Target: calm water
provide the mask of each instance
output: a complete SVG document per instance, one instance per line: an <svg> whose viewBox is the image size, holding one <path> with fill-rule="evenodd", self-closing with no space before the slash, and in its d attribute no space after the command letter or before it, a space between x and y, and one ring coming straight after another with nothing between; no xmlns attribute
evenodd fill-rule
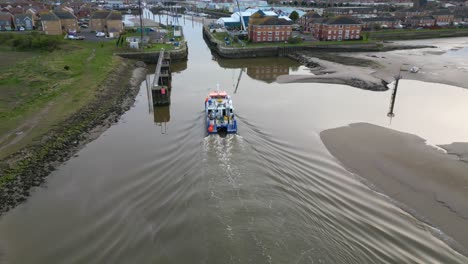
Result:
<svg viewBox="0 0 468 264"><path fill-rule="evenodd" d="M9 263L410 263L468 263L468 259L453 250L431 232L437 232L395 206L383 196L372 191L339 165L322 144L318 133L325 129L364 121L419 135L434 144L468 141L468 124L460 120L459 116L468 116L468 91L460 88L403 80L399 90L393 121L386 117L391 92L371 92L340 85L322 84L276 84L273 75L306 73L307 69L287 59L271 59L224 61L214 59L202 39L200 24L187 23L184 29L189 42L189 59L186 65L177 65L179 72L173 75L172 106L149 111L146 89L143 84L134 107L123 116L120 121L48 177L46 185L36 189L29 201L0 218L0 260ZM216 83L232 94L239 121L239 135L225 138L204 137L203 116L203 101L207 93L216 87ZM234 91L241 69L243 73L236 94Z"/></svg>

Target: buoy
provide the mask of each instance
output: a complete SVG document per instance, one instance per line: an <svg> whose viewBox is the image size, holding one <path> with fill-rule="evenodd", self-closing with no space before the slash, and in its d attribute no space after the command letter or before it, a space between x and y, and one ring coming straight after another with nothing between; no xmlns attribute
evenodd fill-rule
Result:
<svg viewBox="0 0 468 264"><path fill-rule="evenodd" d="M210 125L208 129L208 132L213 132L213 128L214 130L213 125Z"/></svg>

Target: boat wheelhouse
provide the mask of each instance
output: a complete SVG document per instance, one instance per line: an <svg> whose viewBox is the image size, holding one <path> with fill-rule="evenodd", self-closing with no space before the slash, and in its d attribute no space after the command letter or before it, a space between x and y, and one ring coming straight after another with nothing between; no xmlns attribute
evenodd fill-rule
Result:
<svg viewBox="0 0 468 264"><path fill-rule="evenodd" d="M230 96L224 91L215 91L217 92L212 92L205 98L205 104L206 130L208 134L217 134L224 138L228 134L233 134L237 133L237 122L234 115L234 108Z"/></svg>

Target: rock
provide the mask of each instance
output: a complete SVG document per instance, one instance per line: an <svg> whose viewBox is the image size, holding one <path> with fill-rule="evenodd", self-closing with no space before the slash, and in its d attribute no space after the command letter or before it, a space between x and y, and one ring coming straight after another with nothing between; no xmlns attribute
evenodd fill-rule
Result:
<svg viewBox="0 0 468 264"><path fill-rule="evenodd" d="M146 64L142 61L137 61L135 64L136 67L145 68L146 68Z"/></svg>

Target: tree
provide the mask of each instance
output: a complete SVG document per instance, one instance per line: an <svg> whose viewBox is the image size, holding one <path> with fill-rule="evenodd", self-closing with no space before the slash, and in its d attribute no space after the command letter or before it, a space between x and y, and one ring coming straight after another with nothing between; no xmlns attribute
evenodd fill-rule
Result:
<svg viewBox="0 0 468 264"><path fill-rule="evenodd" d="M296 11L292 11L289 17L289 18L295 22L299 19L299 15Z"/></svg>
<svg viewBox="0 0 468 264"><path fill-rule="evenodd" d="M372 23L371 26L372 30L380 30L381 29L381 25L377 23Z"/></svg>

